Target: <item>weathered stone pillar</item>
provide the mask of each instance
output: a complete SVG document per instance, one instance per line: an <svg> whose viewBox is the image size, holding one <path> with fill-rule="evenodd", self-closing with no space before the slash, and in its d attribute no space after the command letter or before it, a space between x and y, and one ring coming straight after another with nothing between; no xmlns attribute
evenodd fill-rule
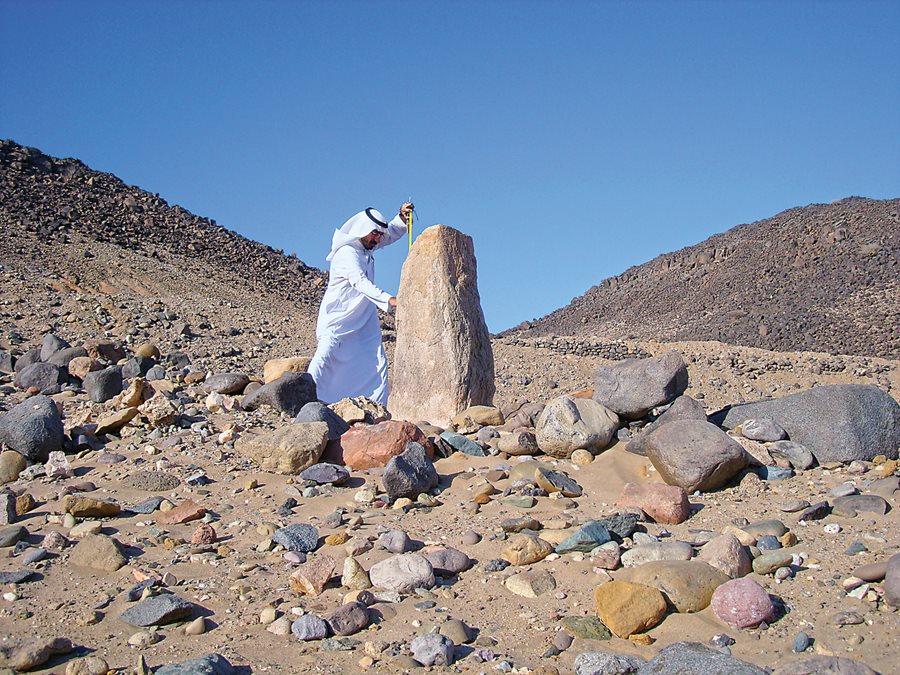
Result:
<svg viewBox="0 0 900 675"><path fill-rule="evenodd" d="M388 407L395 419L424 420L443 426L458 412L472 405L491 405L495 391L493 353L479 298L475 255L472 238L444 225L435 225L423 231L416 240L402 269L396 309L396 345L393 362L391 389Z"/></svg>

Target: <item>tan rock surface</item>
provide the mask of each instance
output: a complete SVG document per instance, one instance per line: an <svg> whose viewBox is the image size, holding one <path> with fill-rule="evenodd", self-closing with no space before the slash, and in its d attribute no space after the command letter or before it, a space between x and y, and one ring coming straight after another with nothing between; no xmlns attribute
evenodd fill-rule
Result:
<svg viewBox="0 0 900 675"><path fill-rule="evenodd" d="M388 407L396 418L428 421L442 426L459 412L473 405L492 405L495 391L494 362L489 335L483 316L477 284L476 263L472 239L453 228L436 224L420 233L402 268L396 311L397 339L394 355L393 379Z"/></svg>

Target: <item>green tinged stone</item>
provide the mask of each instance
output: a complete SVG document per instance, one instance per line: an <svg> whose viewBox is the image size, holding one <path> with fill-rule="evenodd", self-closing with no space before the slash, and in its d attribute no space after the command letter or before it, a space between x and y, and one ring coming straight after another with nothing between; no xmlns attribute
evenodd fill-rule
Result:
<svg viewBox="0 0 900 675"><path fill-rule="evenodd" d="M596 617L564 617L560 622L564 629L575 637L583 639L600 640L609 640L611 637L611 631Z"/></svg>

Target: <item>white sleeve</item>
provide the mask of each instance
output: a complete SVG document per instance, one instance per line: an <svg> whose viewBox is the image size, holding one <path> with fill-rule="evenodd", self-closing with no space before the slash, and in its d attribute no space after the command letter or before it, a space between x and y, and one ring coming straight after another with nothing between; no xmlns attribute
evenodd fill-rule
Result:
<svg viewBox="0 0 900 675"><path fill-rule="evenodd" d="M392 296L388 293L380 289L366 277L365 271L360 263L357 253L348 245L338 250L332 261L331 272L336 275L347 279L350 285L357 291L365 296L382 311L390 312L389 300Z"/></svg>
<svg viewBox="0 0 900 675"><path fill-rule="evenodd" d="M387 231L383 236L377 248L382 248L395 242L406 235L408 231L407 225L398 213L389 223Z"/></svg>

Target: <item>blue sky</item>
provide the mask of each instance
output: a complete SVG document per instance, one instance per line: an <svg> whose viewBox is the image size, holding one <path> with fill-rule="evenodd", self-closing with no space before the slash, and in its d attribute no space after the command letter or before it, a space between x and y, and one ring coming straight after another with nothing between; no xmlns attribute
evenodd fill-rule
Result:
<svg viewBox="0 0 900 675"><path fill-rule="evenodd" d="M60 2L0 0L0 136L107 171L253 239L293 252L309 264L324 268L333 228L367 205L392 214L409 195L418 206L417 229L440 221L474 237L483 309L490 329L496 332L558 308L608 276L737 225L773 215L783 209L856 195L878 198L900 197L900 3L896 2L193 2ZM380 253L376 281L395 293L406 246L398 244Z"/></svg>

